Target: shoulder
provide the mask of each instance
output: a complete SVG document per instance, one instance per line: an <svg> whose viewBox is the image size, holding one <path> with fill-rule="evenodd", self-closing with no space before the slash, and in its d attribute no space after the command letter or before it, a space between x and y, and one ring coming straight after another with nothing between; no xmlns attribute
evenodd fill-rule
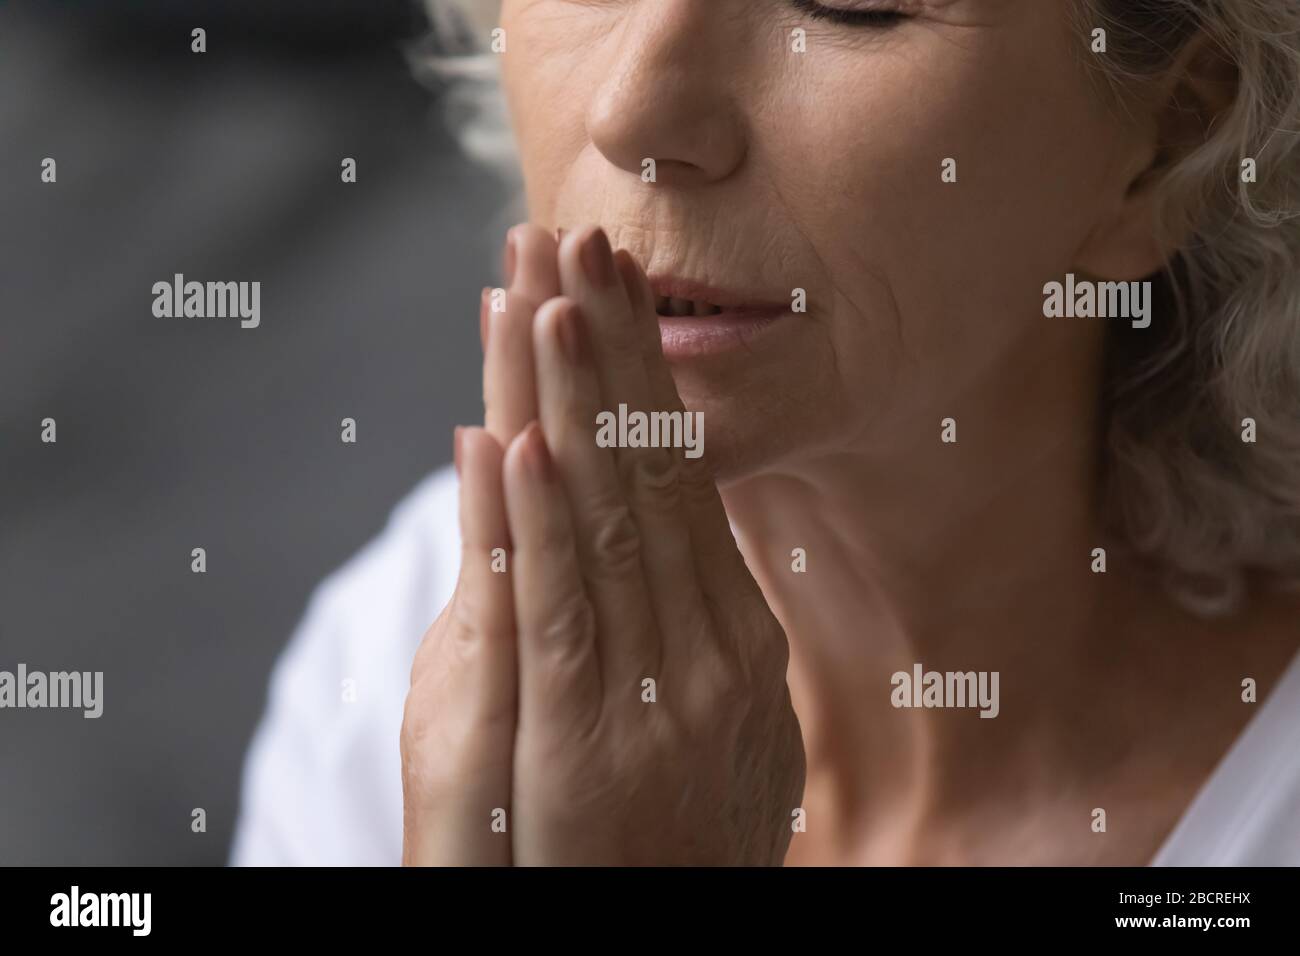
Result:
<svg viewBox="0 0 1300 956"><path fill-rule="evenodd" d="M1155 865L1196 866L1300 866L1300 752L1300 653L1295 653L1259 704L1260 708L1202 788L1154 861Z"/></svg>
<svg viewBox="0 0 1300 956"><path fill-rule="evenodd" d="M321 581L309 599L303 620L276 670L281 674L306 658L320 658L374 677L388 676L375 671L404 670L402 678L409 676L409 664L424 633L451 595L458 571L460 542L457 515L457 480L452 469L442 469L428 476L393 509L383 530L342 566Z"/></svg>
<svg viewBox="0 0 1300 956"><path fill-rule="evenodd" d="M453 470L446 467L428 476L394 507L382 531L346 563L321 581L309 601L307 615L330 615L351 622L353 614L363 609L370 626L385 624L385 636L398 637L417 625L416 642L451 594L459 564L459 534L457 514L457 481Z"/></svg>
<svg viewBox="0 0 1300 956"><path fill-rule="evenodd" d="M276 663L271 678L267 705L247 756L232 861L237 864L380 864L400 861L401 819L399 737L412 660L423 635L453 592L459 564L456 475L448 468L428 476L395 507L382 531L314 590L302 619Z"/></svg>

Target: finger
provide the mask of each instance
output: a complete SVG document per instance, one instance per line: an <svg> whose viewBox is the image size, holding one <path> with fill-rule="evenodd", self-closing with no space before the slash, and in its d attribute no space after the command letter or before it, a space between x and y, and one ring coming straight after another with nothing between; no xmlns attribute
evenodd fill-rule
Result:
<svg viewBox="0 0 1300 956"><path fill-rule="evenodd" d="M607 234L597 226L566 233L558 251L558 265L562 294L576 303L586 321L603 396L608 400L623 400L632 408L644 409L651 396L642 357L638 332L634 325L630 304L615 265ZM618 395L612 395L610 389L616 388Z"/></svg>
<svg viewBox="0 0 1300 956"><path fill-rule="evenodd" d="M523 224L512 228L507 235L505 257L506 288L502 294L490 296L486 308L486 351L484 365L484 395L486 428L504 448L537 415L531 332L533 316L540 305L560 292L555 239L551 233L535 225Z"/></svg>
<svg viewBox="0 0 1300 956"><path fill-rule="evenodd" d="M512 590L507 575L492 571L495 549L504 548L508 537L501 477L503 453L499 445L481 429L457 429L456 458L460 480L461 571L453 598L419 649L406 704L401 742L405 822L404 862L447 865L508 865L511 859L511 840L493 829L494 813L510 811L517 685Z"/></svg>
<svg viewBox="0 0 1300 956"><path fill-rule="evenodd" d="M664 639L691 641L703 609L702 595L694 573L689 533L678 493L678 448L643 446L618 447L615 456L622 486L640 532L643 571ZM566 237L560 248L560 282L588 322L601 396L601 410L618 418L620 405L650 417L649 422L664 422L667 409L655 402L643 355L643 338L604 231L588 228Z"/></svg>
<svg viewBox="0 0 1300 956"><path fill-rule="evenodd" d="M641 536L619 480L614 456L595 442L595 423L601 400L594 360L581 313L569 299L559 297L545 304L537 313L534 328L534 344L538 370L538 399L541 425L564 487L576 533L578 554L589 597L595 610L605 688L610 694L630 681L657 675L660 657L657 623L646 586L641 551Z"/></svg>
<svg viewBox="0 0 1300 956"><path fill-rule="evenodd" d="M589 733L601 715L602 687L594 610L587 597L578 555L570 508L540 427L533 422L513 441L506 455L504 480L508 516L514 542L514 600L519 639L519 722L521 743L540 727L571 742Z"/></svg>
<svg viewBox="0 0 1300 956"><path fill-rule="evenodd" d="M504 452L499 443L482 428L461 428L459 434L461 566L453 604L459 638L483 645L472 650L482 663L480 693L476 695L478 716L483 720L509 722L514 716L515 688L515 659L513 589L509 574L510 542L502 476Z"/></svg>
<svg viewBox="0 0 1300 956"><path fill-rule="evenodd" d="M703 592L716 603L724 595L735 594L738 580L751 597L761 597L737 545L714 479L703 455L693 458L678 458L678 493L690 539L694 566ZM635 319L646 377L653 395L653 407L688 414L663 353L654 295L644 271L631 255L621 249L616 258L616 264Z"/></svg>

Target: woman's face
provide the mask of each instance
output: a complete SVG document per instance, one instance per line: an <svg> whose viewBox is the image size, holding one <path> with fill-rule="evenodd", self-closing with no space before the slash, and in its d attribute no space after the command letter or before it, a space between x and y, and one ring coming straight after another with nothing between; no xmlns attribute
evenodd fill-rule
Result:
<svg viewBox="0 0 1300 956"><path fill-rule="evenodd" d="M795 289L806 291L806 310L765 324L719 319L725 335L676 339L669 361L686 405L704 413L706 449L720 477L731 480L841 451L885 450L938 439L941 418L986 412L991 421L1036 398L1034 383L1090 382L1101 331L1095 321L1043 318L1043 284L1085 269L1079 251L1116 209L1134 172L1134 132L1121 127L1088 79L1080 58L1093 55L1070 19L1068 3L1039 0L824 0L828 9L900 13L894 23L848 25L810 15L797 0L505 0L502 18L507 43L503 67L533 221L553 227L598 223L638 258L654 281L686 281L729 292L745 302L792 303ZM645 160L655 159L656 182L644 181ZM955 160L955 183L942 176L947 159Z"/></svg>

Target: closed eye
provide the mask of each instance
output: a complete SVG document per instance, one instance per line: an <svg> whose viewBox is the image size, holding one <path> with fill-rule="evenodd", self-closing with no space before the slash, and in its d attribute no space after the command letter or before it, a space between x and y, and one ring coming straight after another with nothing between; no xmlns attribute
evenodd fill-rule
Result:
<svg viewBox="0 0 1300 956"><path fill-rule="evenodd" d="M828 6L814 0L791 0L794 7L813 19L826 20L843 25L882 28L894 27L908 16L897 10L883 9L856 9Z"/></svg>

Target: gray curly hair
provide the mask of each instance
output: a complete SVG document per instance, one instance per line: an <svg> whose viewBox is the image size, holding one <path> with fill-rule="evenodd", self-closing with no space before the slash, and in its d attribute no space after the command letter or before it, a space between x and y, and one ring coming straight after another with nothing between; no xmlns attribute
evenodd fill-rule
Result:
<svg viewBox="0 0 1300 956"><path fill-rule="evenodd" d="M1160 234L1166 238L1166 266L1156 278L1158 308L1166 320L1136 334L1123 325L1110 329L1104 390L1105 440L1101 476L1103 497L1111 524L1132 550L1163 572L1167 586L1186 608L1208 616L1238 608L1250 577L1291 588L1300 583L1300 3L1295 0L1074 0L1077 25L1085 38L1098 26L1106 31L1107 54L1081 56L1117 110L1154 78L1164 76L1194 40L1209 44L1235 73L1235 96L1199 144L1169 167L1158 186ZM422 74L452 92L452 120L472 154L500 164L511 151L504 108L494 90L495 57L481 56L499 11L499 0L425 0L434 29L432 44L412 59ZM1254 182L1243 181L1242 164L1249 159L1256 165ZM1242 440L1247 418L1255 423L1257 441Z"/></svg>

